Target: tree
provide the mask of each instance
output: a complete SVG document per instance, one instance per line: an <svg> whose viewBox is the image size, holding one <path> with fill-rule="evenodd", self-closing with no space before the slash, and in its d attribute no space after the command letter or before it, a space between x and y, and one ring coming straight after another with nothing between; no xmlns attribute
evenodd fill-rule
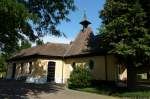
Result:
<svg viewBox="0 0 150 99"><path fill-rule="evenodd" d="M140 0L141 5L144 10L146 13L146 21L147 19L145 26L148 28L150 28L150 1L148 0Z"/></svg>
<svg viewBox="0 0 150 99"><path fill-rule="evenodd" d="M125 64L126 64L128 71L128 86L134 86L136 78L136 67L143 66L149 66L150 64L149 60L150 58L150 34L149 30L150 30L145 24L149 21L147 18L146 13L139 0L107 0L105 4L104 9L101 11L100 16L102 18L103 22L103 27L104 28L100 29L101 35L103 38L103 47L105 47L107 49L108 53L111 53L115 55L119 60L122 59L121 62Z"/></svg>
<svg viewBox="0 0 150 99"><path fill-rule="evenodd" d="M28 49L26 48L31 48L32 47L31 43L27 40L23 40L25 41L21 41L21 46L20 44L19 50Z"/></svg>
<svg viewBox="0 0 150 99"><path fill-rule="evenodd" d="M60 33L56 28L57 25L63 20L68 20L67 16L71 10L74 10L74 4L73 0L60 0L62 1L56 0L0 0L0 49L3 54L7 54L8 57L10 57L10 55L18 50L19 46L19 42L26 39L27 37L30 41L34 41L39 38L39 37L44 35L47 34L59 35Z"/></svg>
<svg viewBox="0 0 150 99"><path fill-rule="evenodd" d="M36 46L41 45L45 44L44 43L43 40L39 39L37 40L36 41Z"/></svg>
<svg viewBox="0 0 150 99"><path fill-rule="evenodd" d="M6 62L5 64L5 59L1 54L0 57L0 72L5 70L6 68L5 66Z"/></svg>
<svg viewBox="0 0 150 99"><path fill-rule="evenodd" d="M23 40L25 37L23 36L27 36L30 40L34 40L36 39L35 35L34 35L30 25L27 21L28 18L29 20L29 12L28 14L27 10L23 4L19 3L15 0L1 0L0 3L0 45L1 51L3 54L7 54L7 56L9 56L14 52L16 52L19 47L19 40Z"/></svg>
<svg viewBox="0 0 150 99"><path fill-rule="evenodd" d="M43 36L43 34L48 34L50 33L54 35L60 36L61 35L65 35L60 33L62 32L60 32L60 31L56 29L56 26L63 20L69 21L68 17L67 16L69 13L71 9L73 11L77 8L74 5L74 0L18 0L21 2L26 5L26 8L27 6L29 12L36 15L37 19L38 20L32 20L33 24L35 24L35 29L37 30L37 34L40 36Z"/></svg>

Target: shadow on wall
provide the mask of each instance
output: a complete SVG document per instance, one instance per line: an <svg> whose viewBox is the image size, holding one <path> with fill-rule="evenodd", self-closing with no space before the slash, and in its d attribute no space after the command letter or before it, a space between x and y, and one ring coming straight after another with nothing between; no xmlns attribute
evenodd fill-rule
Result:
<svg viewBox="0 0 150 99"><path fill-rule="evenodd" d="M47 74L46 70L44 70L44 65L46 64L41 64L43 63L39 60L37 60L34 64L33 68L34 66L34 72L33 70L32 75L33 77L42 76L46 76Z"/></svg>
<svg viewBox="0 0 150 99"><path fill-rule="evenodd" d="M27 98L27 96L32 94L32 95L35 99L39 98L38 94L43 93L56 93L60 90L62 90L62 88L59 88L54 85L50 84L51 83L43 84L37 84L25 83L20 81L4 80L0 80L0 99L25 99Z"/></svg>

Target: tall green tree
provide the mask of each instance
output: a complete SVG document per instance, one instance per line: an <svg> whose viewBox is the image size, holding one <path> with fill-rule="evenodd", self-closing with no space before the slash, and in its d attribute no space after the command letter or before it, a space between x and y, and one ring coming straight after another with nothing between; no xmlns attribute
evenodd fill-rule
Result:
<svg viewBox="0 0 150 99"><path fill-rule="evenodd" d="M0 0L0 49L3 54L7 54L7 56L9 56L14 52L16 52L19 47L19 42L26 39L27 37L30 41L34 41L41 36L43 36L46 34L60 35L61 34L59 30L56 29L56 26L63 20L68 20L67 14L68 16L69 12L75 9L73 0Z"/></svg>
<svg viewBox="0 0 150 99"><path fill-rule="evenodd" d="M107 50L109 54L110 53L114 54L118 58L120 62L124 63L127 67L128 71L128 84L131 88L132 85L133 87L136 80L136 67L143 66L149 66L150 64L149 59L150 61L150 35L149 28L144 24L148 23L147 15L143 7L140 2L140 0L106 0L106 2L103 10L101 11L100 16L102 18L103 22L103 28L100 29L101 34L103 38L103 48L104 46Z"/></svg>
<svg viewBox="0 0 150 99"><path fill-rule="evenodd" d="M4 54L8 54L8 56L12 53L16 51L19 47L19 40L23 40L25 35L26 36L30 39L33 40L35 40L35 35L34 35L30 25L27 22L28 17L29 19L29 14L26 9L25 6L20 3L19 3L15 0L1 0L0 3L0 44L1 52Z"/></svg>

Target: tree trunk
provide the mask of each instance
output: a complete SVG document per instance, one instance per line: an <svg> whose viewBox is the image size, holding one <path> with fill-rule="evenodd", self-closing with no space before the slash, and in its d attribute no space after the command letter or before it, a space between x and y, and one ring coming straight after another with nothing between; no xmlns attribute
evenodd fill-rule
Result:
<svg viewBox="0 0 150 99"><path fill-rule="evenodd" d="M136 73L136 69L133 65L129 64L128 63L127 70L127 87L130 89L134 89L136 86L136 78L137 80Z"/></svg>

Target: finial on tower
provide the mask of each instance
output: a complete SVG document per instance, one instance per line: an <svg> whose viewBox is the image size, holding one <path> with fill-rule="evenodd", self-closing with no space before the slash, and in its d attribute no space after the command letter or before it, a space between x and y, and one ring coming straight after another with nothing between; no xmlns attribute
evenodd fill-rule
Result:
<svg viewBox="0 0 150 99"><path fill-rule="evenodd" d="M92 23L87 20L86 11L84 9L84 14L83 19L80 23L82 26L83 24L83 30L88 27L89 23L90 24Z"/></svg>
<svg viewBox="0 0 150 99"><path fill-rule="evenodd" d="M84 8L84 13L83 20L87 20L86 11Z"/></svg>

